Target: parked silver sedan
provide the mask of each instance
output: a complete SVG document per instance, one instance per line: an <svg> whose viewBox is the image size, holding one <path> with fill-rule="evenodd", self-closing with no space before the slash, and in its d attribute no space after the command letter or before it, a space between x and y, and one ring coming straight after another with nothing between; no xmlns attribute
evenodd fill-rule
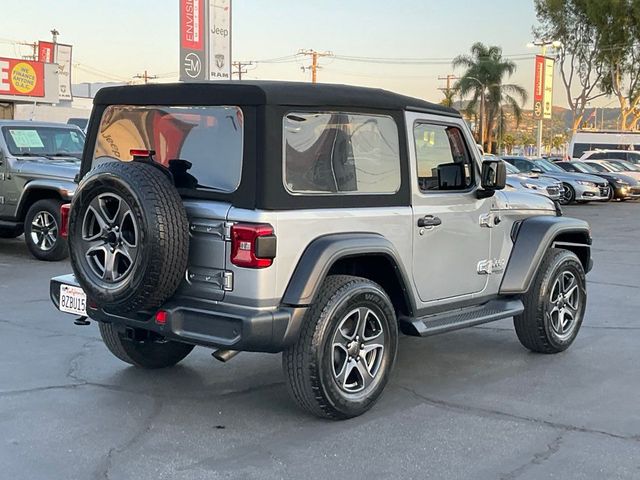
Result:
<svg viewBox="0 0 640 480"><path fill-rule="evenodd" d="M521 172L512 164L505 162L507 173L507 187L524 192L540 194L546 196L552 200L559 201L562 197L564 193L564 188L561 182Z"/></svg>

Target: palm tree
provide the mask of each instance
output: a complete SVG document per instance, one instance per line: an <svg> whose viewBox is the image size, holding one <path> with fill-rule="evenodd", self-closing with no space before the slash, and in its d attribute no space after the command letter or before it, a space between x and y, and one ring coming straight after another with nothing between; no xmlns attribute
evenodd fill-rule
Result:
<svg viewBox="0 0 640 480"><path fill-rule="evenodd" d="M490 153L494 135L496 120L502 117L502 106L508 106L512 111L518 125L522 115L522 106L527 100L527 91L519 85L505 83L505 80L512 76L516 69L516 64L512 61L502 57L502 49L497 46L487 46L480 42L476 42L470 49L471 55L461 55L455 58L452 63L454 68L466 68L465 72L455 86L462 97L472 95L468 106L474 108L480 103L479 120L479 141Z"/></svg>

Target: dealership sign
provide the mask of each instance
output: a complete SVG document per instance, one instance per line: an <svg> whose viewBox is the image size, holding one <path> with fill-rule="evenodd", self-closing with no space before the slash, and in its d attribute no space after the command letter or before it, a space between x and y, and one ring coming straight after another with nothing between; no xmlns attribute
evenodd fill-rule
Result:
<svg viewBox="0 0 640 480"><path fill-rule="evenodd" d="M59 99L71 101L72 99L71 85L72 51L72 45L56 44L55 47L55 63L58 64L59 90Z"/></svg>
<svg viewBox="0 0 640 480"><path fill-rule="evenodd" d="M0 58L0 95L9 95L35 97L44 97L45 93L44 78L44 67L43 63L16 59L4 58Z"/></svg>
<svg viewBox="0 0 640 480"><path fill-rule="evenodd" d="M554 69L555 63L553 59L541 55L537 55L535 61L534 97L533 112L533 116L536 120L552 118L553 92L553 85Z"/></svg>
<svg viewBox="0 0 640 480"><path fill-rule="evenodd" d="M231 0L179 0L180 6L180 81L198 81L214 79L231 79Z"/></svg>
<svg viewBox="0 0 640 480"><path fill-rule="evenodd" d="M231 80L231 0L209 0L209 79L216 80L216 79Z"/></svg>

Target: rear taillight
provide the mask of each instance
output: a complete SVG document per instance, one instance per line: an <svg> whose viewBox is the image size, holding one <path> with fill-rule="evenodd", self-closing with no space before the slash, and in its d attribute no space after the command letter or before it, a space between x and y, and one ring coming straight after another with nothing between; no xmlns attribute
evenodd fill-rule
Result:
<svg viewBox="0 0 640 480"><path fill-rule="evenodd" d="M70 202L65 204L61 205L61 209L60 212L61 218L60 235L64 238L68 238L68 232L69 214L71 206Z"/></svg>
<svg viewBox="0 0 640 480"><path fill-rule="evenodd" d="M250 268L265 268L271 266L276 255L276 237L274 234L273 227L267 224L248 224L240 223L232 226L231 231L231 261L235 266Z"/></svg>

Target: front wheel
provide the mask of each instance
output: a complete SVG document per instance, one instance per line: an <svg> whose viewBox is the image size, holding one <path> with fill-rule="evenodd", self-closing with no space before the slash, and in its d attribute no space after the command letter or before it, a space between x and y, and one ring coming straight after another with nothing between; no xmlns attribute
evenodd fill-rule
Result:
<svg viewBox="0 0 640 480"><path fill-rule="evenodd" d="M518 337L523 346L534 352L551 354L564 351L573 343L581 326L585 312L587 296L586 289L586 278L582 264L574 253L564 249L550 249L544 257L530 289L523 298L525 309L522 314L514 317L514 326Z"/></svg>
<svg viewBox="0 0 640 480"><path fill-rule="evenodd" d="M333 419L344 419L361 415L372 407L381 394L388 380L395 361L398 337L397 322L393 306L386 292L377 284L364 278L342 275L328 276L316 298L306 315L300 336L295 344L283 352L283 366L291 395L301 407L318 416Z"/></svg>
<svg viewBox="0 0 640 480"><path fill-rule="evenodd" d="M568 205L572 203L575 199L575 191L571 185L567 184L563 184L564 190L564 191L559 201L562 205Z"/></svg>
<svg viewBox="0 0 640 480"><path fill-rule="evenodd" d="M171 367L175 365L186 357L193 349L195 345L191 345L173 341L168 341L161 338L154 338L150 336L143 340L131 340L126 338L110 323L99 322L99 330L104 343L112 354L124 362L128 363L135 366L147 369L155 369Z"/></svg>
<svg viewBox="0 0 640 480"><path fill-rule="evenodd" d="M60 236L60 227L61 221L60 208L63 202L53 199L44 199L36 202L30 207L26 215L24 224L25 242L28 248L34 257L40 260L49 261L56 261L64 259L68 254L67 240Z"/></svg>

